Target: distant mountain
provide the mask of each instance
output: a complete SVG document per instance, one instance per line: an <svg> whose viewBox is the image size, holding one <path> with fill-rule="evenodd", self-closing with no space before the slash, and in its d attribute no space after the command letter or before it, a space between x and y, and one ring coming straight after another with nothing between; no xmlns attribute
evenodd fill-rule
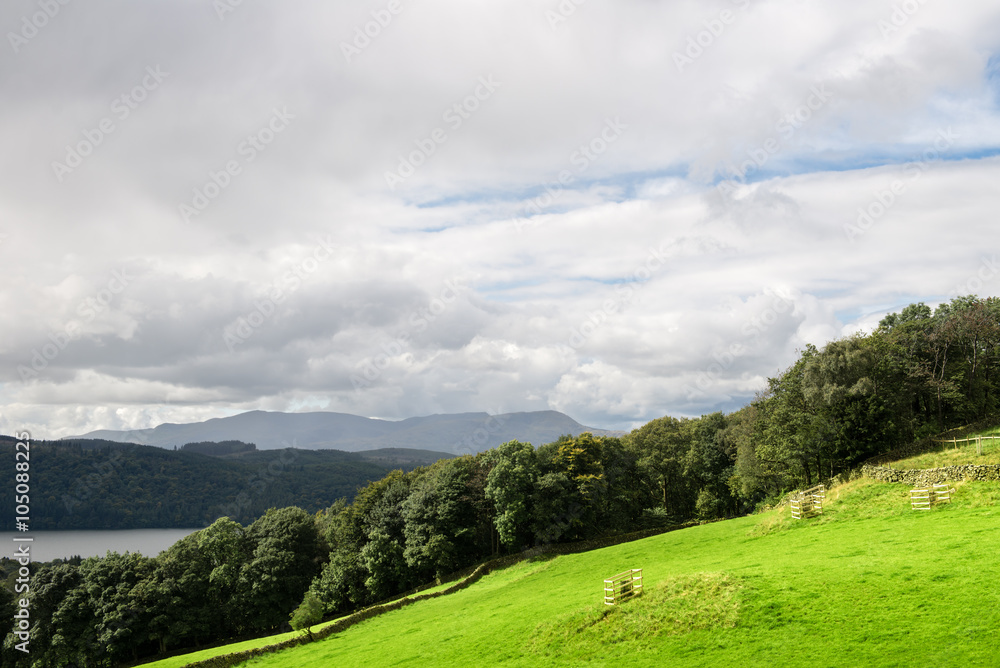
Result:
<svg viewBox="0 0 1000 668"><path fill-rule="evenodd" d="M336 449L351 452L388 448L422 449L453 454L470 454L483 451L513 439L538 445L554 441L564 434L578 435L586 431L598 435L621 435L621 433L587 427L558 411L525 412L490 415L485 412L435 415L390 421L332 412L293 413L253 411L233 416L186 424L165 423L151 429L128 431L98 430L68 439L100 439L170 448L183 446L188 443L229 441L236 440L255 444L260 451L291 447L306 449Z"/></svg>

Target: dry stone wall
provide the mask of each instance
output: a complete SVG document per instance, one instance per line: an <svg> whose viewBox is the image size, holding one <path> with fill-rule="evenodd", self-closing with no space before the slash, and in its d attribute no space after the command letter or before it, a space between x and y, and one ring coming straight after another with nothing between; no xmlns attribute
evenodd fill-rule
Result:
<svg viewBox="0 0 1000 668"><path fill-rule="evenodd" d="M993 481L1000 480L1000 465L959 465L927 469L916 469L902 470L866 464L861 466L861 474L869 478L883 482L908 484L914 486L937 484L955 481Z"/></svg>

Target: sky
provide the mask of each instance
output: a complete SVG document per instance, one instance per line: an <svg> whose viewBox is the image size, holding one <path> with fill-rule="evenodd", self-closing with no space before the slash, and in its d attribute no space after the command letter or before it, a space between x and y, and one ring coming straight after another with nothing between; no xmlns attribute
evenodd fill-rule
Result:
<svg viewBox="0 0 1000 668"><path fill-rule="evenodd" d="M28 430L38 439L195 421L253 410L334 411L388 419L452 412L560 410L587 426L628 430L662 415L691 416L740 408L794 361L802 349L873 328L884 315L920 301L933 306L961 294L1000 295L995 224L1000 194L1000 5L993 1L635 0L381 0L356 2L204 0L6 0L0 17L0 434Z"/></svg>

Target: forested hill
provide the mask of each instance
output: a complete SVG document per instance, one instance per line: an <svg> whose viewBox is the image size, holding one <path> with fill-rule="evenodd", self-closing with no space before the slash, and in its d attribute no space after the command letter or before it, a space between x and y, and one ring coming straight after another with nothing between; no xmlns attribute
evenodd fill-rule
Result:
<svg viewBox="0 0 1000 668"><path fill-rule="evenodd" d="M348 453L335 450L314 451L293 449L256 451L247 443L238 457L221 458L185 449L174 451L156 447L95 440L33 441L31 445L31 527L36 530L168 528L204 527L224 514L246 524L263 515L269 507L297 506L311 512L328 508L339 498L353 499L358 489L398 468L409 470L452 455L420 450L381 450L359 453ZM0 456L6 470L14 471L14 438L0 435ZM13 531L12 497L4 500L0 530ZM205 443L195 449L206 450Z"/></svg>

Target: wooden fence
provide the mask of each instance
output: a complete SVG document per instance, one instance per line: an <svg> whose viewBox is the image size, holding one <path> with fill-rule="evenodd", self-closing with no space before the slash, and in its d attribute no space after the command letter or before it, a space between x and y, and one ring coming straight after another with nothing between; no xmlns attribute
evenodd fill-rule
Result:
<svg viewBox="0 0 1000 668"><path fill-rule="evenodd" d="M932 506L942 503L950 503L951 497L955 492L955 488L949 488L949 484L935 484L929 488L919 489L910 489L911 510L930 510Z"/></svg>
<svg viewBox="0 0 1000 668"><path fill-rule="evenodd" d="M815 487L796 493L792 498L790 502L791 514L794 519L800 519L812 517L823 513L823 502L825 498L825 486L821 484Z"/></svg>
<svg viewBox="0 0 1000 668"><path fill-rule="evenodd" d="M604 603L607 605L614 605L634 596L641 595L643 586L642 569L630 569L604 580Z"/></svg>
<svg viewBox="0 0 1000 668"><path fill-rule="evenodd" d="M969 438L959 439L955 438L942 440L937 440L934 442L943 443L950 443L957 448L958 443L967 442L975 442L978 456L983 455L983 440L993 440L1000 439L1000 436L974 436Z"/></svg>

